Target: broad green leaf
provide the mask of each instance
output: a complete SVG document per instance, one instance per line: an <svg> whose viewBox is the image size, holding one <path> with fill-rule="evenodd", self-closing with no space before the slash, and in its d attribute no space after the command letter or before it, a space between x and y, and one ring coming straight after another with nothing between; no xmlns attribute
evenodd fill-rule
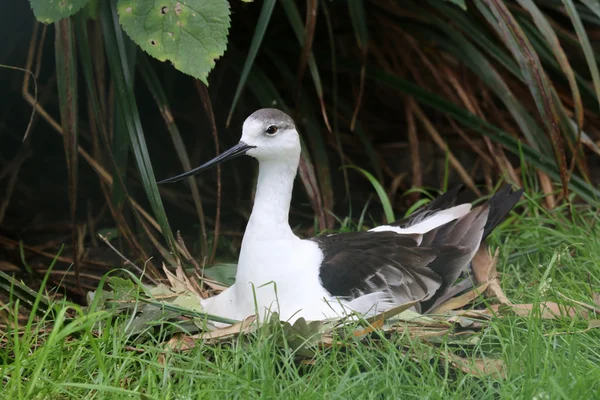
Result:
<svg viewBox="0 0 600 400"><path fill-rule="evenodd" d="M133 281L116 276L109 276L108 284L112 289L116 293L121 293L128 294L132 292L136 287Z"/></svg>
<svg viewBox="0 0 600 400"><path fill-rule="evenodd" d="M227 38L230 25L230 13L228 0L182 0L178 1L170 0L119 0L117 6L121 25L128 35L145 51L152 56L162 61L170 60L177 69L198 79L208 85L207 76L214 66L216 60L224 54L227 46Z"/></svg>
<svg viewBox="0 0 600 400"><path fill-rule="evenodd" d="M237 264L229 263L223 263L221 264L217 264L211 267L204 270L204 273L207 277L225 285L230 286L235 283L235 279L237 268Z"/></svg>
<svg viewBox="0 0 600 400"><path fill-rule="evenodd" d="M191 293L186 293L179 296L172 301L172 304L178 306L194 311L203 312L204 310L200 302L200 298L198 295Z"/></svg>
<svg viewBox="0 0 600 400"><path fill-rule="evenodd" d="M53 23L59 20L69 17L74 14L84 6L90 0L58 0L54 1L50 0L30 0L30 4L35 16L38 21L46 24Z"/></svg>

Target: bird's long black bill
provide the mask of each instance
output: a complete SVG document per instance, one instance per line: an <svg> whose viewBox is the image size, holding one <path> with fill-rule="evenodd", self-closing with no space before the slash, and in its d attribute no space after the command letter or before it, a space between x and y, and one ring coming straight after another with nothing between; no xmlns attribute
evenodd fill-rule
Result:
<svg viewBox="0 0 600 400"><path fill-rule="evenodd" d="M165 179L158 182L158 184L169 183L175 182L196 174L211 168L222 162L233 159L240 156L245 154L249 150L257 146L252 146L240 141L239 143L228 150L222 153L213 159L198 167L189 171L171 178Z"/></svg>

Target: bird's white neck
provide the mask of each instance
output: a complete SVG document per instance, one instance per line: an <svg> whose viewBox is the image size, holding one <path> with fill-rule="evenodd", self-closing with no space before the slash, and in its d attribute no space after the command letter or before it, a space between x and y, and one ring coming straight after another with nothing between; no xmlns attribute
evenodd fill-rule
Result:
<svg viewBox="0 0 600 400"><path fill-rule="evenodd" d="M244 241L283 239L295 237L289 225L289 211L294 181L297 171L299 159L299 155L284 159L261 160L259 164L259 172L253 209L244 236Z"/></svg>

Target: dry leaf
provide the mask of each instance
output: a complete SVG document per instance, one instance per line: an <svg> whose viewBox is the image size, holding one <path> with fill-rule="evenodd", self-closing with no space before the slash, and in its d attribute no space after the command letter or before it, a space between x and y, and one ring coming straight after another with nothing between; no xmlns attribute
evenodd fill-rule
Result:
<svg viewBox="0 0 600 400"><path fill-rule="evenodd" d="M7 273L14 272L19 272L20 270L20 268L11 263L4 261L0 261L0 270Z"/></svg>
<svg viewBox="0 0 600 400"><path fill-rule="evenodd" d="M165 346L165 350L158 357L158 363L164 366L166 363L166 356L168 352L172 350L179 351L186 351L192 349L196 346L196 342L191 336L183 334L176 334L167 342Z"/></svg>
<svg viewBox="0 0 600 400"><path fill-rule="evenodd" d="M411 310L406 310L394 317L394 323L399 322L406 322L412 325L418 325L428 327L442 327L440 328L449 327L446 321L442 319L434 319L433 316L423 315L415 311Z"/></svg>
<svg viewBox="0 0 600 400"><path fill-rule="evenodd" d="M370 324L370 325L363 329L358 329L353 332L354 337L362 337L382 328L384 324L385 320L382 318L380 319L375 321Z"/></svg>
<svg viewBox="0 0 600 400"><path fill-rule="evenodd" d="M196 343L193 337L185 334L177 334L167 342L166 349L169 350L184 351L189 350L195 347Z"/></svg>
<svg viewBox="0 0 600 400"><path fill-rule="evenodd" d="M214 280L204 277L203 279L203 283L207 286L211 288L213 290L220 293L221 292L227 289L228 287L221 284Z"/></svg>
<svg viewBox="0 0 600 400"><path fill-rule="evenodd" d="M416 326L407 326L405 327L398 327L397 331L401 329L408 333L411 339L418 339L416 338L425 339L435 337L444 336L448 335L449 329L448 327L444 328L428 328Z"/></svg>
<svg viewBox="0 0 600 400"><path fill-rule="evenodd" d="M557 292L560 296L566 299L575 304L579 305L588 310L592 311L597 314L600 314L600 309L586 303L572 299L563 294L559 292Z"/></svg>
<svg viewBox="0 0 600 400"><path fill-rule="evenodd" d="M469 319L488 320L497 313L497 306L496 309L492 309L474 310L460 310L453 312L455 316L469 318Z"/></svg>
<svg viewBox="0 0 600 400"><path fill-rule="evenodd" d="M506 366L503 360L486 358L472 360L464 358L448 352L442 352L442 355L455 367L468 374L481 378L490 377L498 379L506 379Z"/></svg>
<svg viewBox="0 0 600 400"><path fill-rule="evenodd" d="M492 258L489 252L489 248L486 246L480 246L473 258L471 262L472 268L473 277L476 284L479 284L490 280L492 267L496 257Z"/></svg>
<svg viewBox="0 0 600 400"><path fill-rule="evenodd" d="M457 324L462 328L474 327L478 325L477 324L474 320L460 316L455 315L449 318L448 321L449 322L453 324Z"/></svg>
<svg viewBox="0 0 600 400"><path fill-rule="evenodd" d="M586 329L590 330L588 329L600 328L600 319L590 319L588 323L588 328Z"/></svg>
<svg viewBox="0 0 600 400"><path fill-rule="evenodd" d="M485 282L490 282L485 294L491 297L496 297L501 304L510 304L509 300L506 296L501 288L499 280L499 275L497 271L497 264L499 252L498 248L492 258L488 247L482 246L477 251L472 261L472 268L475 281L477 284Z"/></svg>
<svg viewBox="0 0 600 400"><path fill-rule="evenodd" d="M573 307L555 303L556 302L545 302L539 304L541 311L541 318L546 319L555 319L559 317L575 317L579 316L587 318L587 312L582 310L578 311ZM503 308L509 309L516 314L520 316L529 316L535 308L535 305L531 304L513 304L509 305L504 305L498 309L501 313Z"/></svg>
<svg viewBox="0 0 600 400"><path fill-rule="evenodd" d="M459 296L450 299L444 303L440 305L430 312L433 314L442 314L448 311L457 309L461 308L470 303L478 297L486 290L489 285L489 282L484 282L479 286Z"/></svg>
<svg viewBox="0 0 600 400"><path fill-rule="evenodd" d="M600 307L600 293L593 293L593 300L595 304L599 307Z"/></svg>
<svg viewBox="0 0 600 400"><path fill-rule="evenodd" d="M251 328L255 328L254 322L256 319L256 314L248 317L242 321L235 324L208 332L205 332L192 336L192 338L199 339L209 339L224 338L234 336L238 334L244 334L250 332Z"/></svg>
<svg viewBox="0 0 600 400"><path fill-rule="evenodd" d="M378 320L386 320L391 318L411 308L420 302L423 299L421 298L395 307L380 313L376 315L366 319L367 322L372 323Z"/></svg>
<svg viewBox="0 0 600 400"><path fill-rule="evenodd" d="M173 291L177 293L189 292L201 295L198 291L193 284L185 274L181 266L177 266L175 273L170 272L163 262L163 271L164 271Z"/></svg>

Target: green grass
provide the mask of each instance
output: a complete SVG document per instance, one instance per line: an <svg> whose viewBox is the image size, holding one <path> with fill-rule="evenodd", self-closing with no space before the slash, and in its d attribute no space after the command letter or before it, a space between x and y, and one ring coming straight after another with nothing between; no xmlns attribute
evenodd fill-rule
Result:
<svg viewBox="0 0 600 400"><path fill-rule="evenodd" d="M20 336L12 332L1 334L0 371L3 387L0 397L13 399L86 398L158 398L263 398L292 399L416 398L593 399L600 390L600 329L585 330L589 324L586 319L564 318L552 321L542 320L539 316L495 318L479 335L481 340L474 346L456 344L448 337L435 346L401 333L386 337L377 333L367 340L343 339L348 346L318 351L311 365L300 365L298 355L285 342L280 330L265 326L252 335L216 343L198 342L193 349L181 352L165 350L169 327L146 336L144 342L124 333L125 320L111 320L108 312L102 311L86 315L82 313L67 322L64 308L52 324L34 324ZM564 207L549 213L537 205L540 199L525 198L523 215L512 215L489 240L492 247L500 246L501 285L508 296L514 303L534 303L547 300L562 302L560 294L592 305L592 291L600 292L600 219L591 208L572 209L572 220ZM487 377L480 378L453 368L441 354L448 350L467 358L500 358L506 363L506 379Z"/></svg>

